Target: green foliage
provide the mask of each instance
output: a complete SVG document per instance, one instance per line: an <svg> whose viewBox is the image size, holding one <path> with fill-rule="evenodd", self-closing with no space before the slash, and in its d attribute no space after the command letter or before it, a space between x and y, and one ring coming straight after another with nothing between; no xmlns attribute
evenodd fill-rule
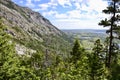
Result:
<svg viewBox="0 0 120 80"><path fill-rule="evenodd" d="M10 36L5 32L6 29L4 24L3 24L1 20L0 21L0 71L1 69L0 73L0 77L1 75L0 79L5 79L3 78L7 79L8 75L6 74L6 70L3 68L6 68L6 65L10 63L11 63L11 59L13 58L14 60L14 56L13 53L15 53L13 45L10 40Z"/></svg>
<svg viewBox="0 0 120 80"><path fill-rule="evenodd" d="M5 26L0 19L0 63L2 67L3 63L9 59L9 57L12 57L13 56L12 53L15 53L14 48L12 43L11 45L10 36L4 31L6 30Z"/></svg>
<svg viewBox="0 0 120 80"><path fill-rule="evenodd" d="M96 40L94 47L91 53L87 52L86 51L82 45L81 45L79 40L77 39L76 39L72 49L72 51L70 54L70 56L66 55L68 57L65 57L65 54L58 54L51 52L50 52L47 48L45 53L43 53L43 51L37 48L39 46L34 46L32 42L34 42L35 45L40 44L40 43L32 41L27 43L31 43L31 48L36 48L39 50L35 53L31 54L17 55L14 48L16 46L14 46L10 37L5 31L6 29L2 22L1 21L0 28L0 51L0 79L3 80L3 79L6 80L103 80L108 78L110 80L116 80L120 77L119 73L120 65L118 64L116 65L118 62L114 63L113 64L113 68L110 73L106 67L105 66L106 52L103 52L106 50L102 44L101 45L100 39ZM105 44L106 49L108 45L107 42L109 41L106 41L106 46ZM117 48L118 47L114 47L115 51ZM55 36L53 40L56 40ZM60 46L63 48L66 46ZM119 56L117 59L119 61ZM114 74L118 74L119 75L114 75ZM60 42L61 38L60 40L57 40ZM22 43L26 44L25 42ZM52 48L55 49L56 51L56 48ZM119 53L118 51L116 54ZM117 58L115 58L112 60L116 59ZM53 46L48 46L51 47ZM28 47L28 44L27 45Z"/></svg>
<svg viewBox="0 0 120 80"><path fill-rule="evenodd" d="M120 36L118 35L119 36L115 35L117 36L113 35L116 33L119 33L119 27L118 29L119 25L119 20L120 22L119 17L120 16L119 13L120 13L119 6L119 0L110 0L109 7L108 5L107 9L105 9L102 11L106 14L109 14L113 16L109 19L105 18L105 20L102 20L99 24L99 25L103 25L105 27L110 27L109 30L106 31L109 33L109 41L108 56L108 60L107 58L108 62L108 65L107 65L110 69L110 67L112 63L112 59L114 52L115 51L113 47L114 43L113 40L114 42L114 38Z"/></svg>
<svg viewBox="0 0 120 80"><path fill-rule="evenodd" d="M28 68L24 65L21 65L21 63L19 59L18 58L18 57L15 52L15 48L14 50L15 46L14 47L13 43L10 37L5 31L5 29L6 31L5 26L2 22L1 20L0 23L0 79L3 80L27 80L25 79L32 80L39 80L39 78L34 74L33 73L32 69Z"/></svg>
<svg viewBox="0 0 120 80"><path fill-rule="evenodd" d="M111 75L113 76L109 79L112 80L119 80L120 78L120 64L115 64L113 67L111 74L112 73Z"/></svg>
<svg viewBox="0 0 120 80"><path fill-rule="evenodd" d="M75 35L79 35L80 38L82 43L77 39L76 39L72 49L71 53L69 53L69 50L71 50L69 43L70 42L64 41L67 40L66 36L55 36L54 34L50 35L42 35L34 29L32 32L38 36L43 39L43 42L33 38L28 35L24 35L30 33L31 31L28 31L28 33L25 33L21 28L17 27L12 27L15 32L19 32L20 36L21 36L22 33L22 37L21 37L14 38L14 41L32 49L36 50L37 52L32 54L28 54L20 55L16 54L15 47L12 40L10 35L6 34L7 30L4 24L0 21L0 80L119 80L120 78L120 71L119 73L120 67L120 55L117 55L120 53L118 45L114 43L112 46L111 68L110 69L106 68L107 63L108 59L108 55L109 49L108 51L110 39L108 38L105 43L106 44L102 45L100 39L103 41L104 39L102 34L85 33ZM116 33L120 33L116 29L119 29L116 23L120 17L116 15L115 14L116 18L111 18L110 20L106 19L101 21L100 25L103 25L104 27L109 26L112 24L111 20L115 20L115 24L114 22L112 26L114 26L113 31L114 29ZM112 5L105 10L102 11L107 14L111 14L115 12L114 11L118 12L116 7L115 11ZM22 9L20 14L26 18L28 21L30 17L29 15L25 15L24 10L23 12ZM92 50L90 53L85 50L89 46L90 51L92 47L93 46L94 46ZM5 5L11 8L15 7L11 6L12 3L8 4ZM118 0L111 0L116 2L120 0ZM96 40L94 44L94 45L93 44L94 40ZM83 43L84 47L81 45ZM110 31L109 29L108 32ZM97 36L96 38L94 37ZM89 42L88 44L86 43Z"/></svg>
<svg viewBox="0 0 120 80"><path fill-rule="evenodd" d="M90 77L90 80L101 80L105 79L105 66L104 61L105 63L104 58L105 54L103 52L103 48L102 44L101 44L99 39L97 40L96 41L94 45L95 45L93 49L93 51L90 56L89 58L89 62L90 74L89 73Z"/></svg>
<svg viewBox="0 0 120 80"><path fill-rule="evenodd" d="M104 43L105 40L108 35L106 34L105 30L95 30L94 32L94 29L92 33L91 30L85 31L81 30L77 30L80 32L77 32L73 30L73 31L68 33L69 37L70 35L74 37L71 39L74 39L77 35L78 37L79 38L82 45L85 49L86 50L90 52L91 52L93 47L94 47L94 42L98 39L100 39L102 44L103 43ZM116 42L120 43L117 39ZM75 33L72 33L73 32ZM71 43L72 43L72 42L71 41Z"/></svg>
<svg viewBox="0 0 120 80"><path fill-rule="evenodd" d="M112 15L112 17L108 19L102 20L99 24L99 25L103 25L105 27L110 27L110 29L106 31L109 33L109 39L108 37L105 43L105 47L104 49L106 53L105 55L106 59L105 63L108 68L109 68L108 71L109 72L108 75L108 80L117 80L119 79L119 75L116 74L120 74L117 70L119 70L120 68L119 63L118 65L119 61L120 58L118 58L120 51L119 53L119 48L118 43L115 43L117 37L119 40L119 31L120 27L119 22L120 21L119 18L120 15L118 14L120 13L119 6L120 8L119 3L120 1L118 0L110 0L109 7L108 5L107 9L105 9L102 11L106 14L108 14ZM118 35L115 35L116 34Z"/></svg>
<svg viewBox="0 0 120 80"><path fill-rule="evenodd" d="M74 45L72 49L71 56L72 54L72 57L71 62L72 60L74 64L75 63L79 60L81 59L82 54L84 54L85 50L80 44L79 40L77 39L76 38Z"/></svg>
<svg viewBox="0 0 120 80"><path fill-rule="evenodd" d="M108 21L106 17L104 21L103 19L99 24L100 25L102 25L105 26L103 27L110 26L111 25L109 21ZM103 24L104 24L105 25L103 25Z"/></svg>

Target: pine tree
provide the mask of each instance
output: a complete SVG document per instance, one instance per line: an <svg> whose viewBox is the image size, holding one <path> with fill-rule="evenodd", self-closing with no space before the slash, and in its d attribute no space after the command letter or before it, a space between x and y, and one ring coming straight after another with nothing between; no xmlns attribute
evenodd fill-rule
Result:
<svg viewBox="0 0 120 80"><path fill-rule="evenodd" d="M89 69L90 67L89 71L91 72L89 72L90 80L103 80L105 77L104 78L105 74L105 70L104 63L104 59L103 46L100 41L99 39L97 40L96 41L94 45L93 51L89 57Z"/></svg>
<svg viewBox="0 0 120 80"><path fill-rule="evenodd" d="M76 38L74 45L72 49L71 56L72 54L72 59L70 60L74 63L78 63L76 62L81 59L82 54L84 54L85 50L80 44L79 40L77 39Z"/></svg>
<svg viewBox="0 0 120 80"><path fill-rule="evenodd" d="M119 20L119 14L117 13L120 13L119 8L119 3L120 1L118 0L108 0L109 4L109 6L107 7L108 8L102 11L106 14L110 14L113 16L109 19L105 18L105 20L102 20L99 24L99 25L103 25L105 27L109 26L111 28L107 31L109 34L109 43L108 56L107 67L109 67L110 69L111 63L111 59L113 52L113 40L115 36L113 35L115 31L119 28L119 24L118 26L117 24Z"/></svg>
<svg viewBox="0 0 120 80"><path fill-rule="evenodd" d="M16 53L14 44L11 38L11 36L6 33L6 27L3 23L1 19L0 20L0 80L28 80L26 79L31 80L31 79L34 80L40 80L39 77L38 77L33 73L32 69L26 67L26 65L21 65L21 63L19 59L18 60L18 55Z"/></svg>
<svg viewBox="0 0 120 80"><path fill-rule="evenodd" d="M86 80L88 78L87 73L88 75L88 59L87 54L84 48L85 47L81 47L83 46L81 45L79 40L77 39L76 38L74 45L72 49L71 55L72 57L70 59L72 63L72 66L70 67L70 71L72 79L76 80L80 80L78 79L82 80Z"/></svg>

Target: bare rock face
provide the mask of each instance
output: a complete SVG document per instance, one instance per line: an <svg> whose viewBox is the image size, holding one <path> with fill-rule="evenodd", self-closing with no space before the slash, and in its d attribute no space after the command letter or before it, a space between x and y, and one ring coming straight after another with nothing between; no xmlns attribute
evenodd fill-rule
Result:
<svg viewBox="0 0 120 80"><path fill-rule="evenodd" d="M31 49L29 49L22 45L16 44L15 49L16 49L18 54L20 55L24 55L25 53L28 54L28 52L30 56L32 53L36 53L36 51Z"/></svg>
<svg viewBox="0 0 120 80"><path fill-rule="evenodd" d="M29 47L33 47L34 49L34 46L38 45L39 47L38 43L39 43L43 44L40 46L43 48L47 46L51 45L53 46L49 46L55 48L57 45L57 48L62 46L62 42L64 45L64 41L66 44L66 40L65 42L64 37L65 37L63 32L58 29L53 25L51 23L48 19L44 18L40 13L32 11L31 9L26 7L22 7L14 3L10 0L0 0L0 18L1 16L4 20L4 25L5 23L8 27L7 33L8 32L12 35L16 42L18 42L24 45ZM58 38L55 38L56 37Z"/></svg>
<svg viewBox="0 0 120 80"><path fill-rule="evenodd" d="M62 35L62 32L59 30L54 26L50 23L50 21L43 17L40 13L32 11L32 10L26 7L21 7L17 5L12 2L10 1L12 0L0 0L0 16L4 17L6 20L12 22L8 25L12 24L14 27L14 25L20 27L25 31L29 33L33 31L36 32L40 33L42 35L47 34L51 34ZM32 35L31 33L30 35Z"/></svg>

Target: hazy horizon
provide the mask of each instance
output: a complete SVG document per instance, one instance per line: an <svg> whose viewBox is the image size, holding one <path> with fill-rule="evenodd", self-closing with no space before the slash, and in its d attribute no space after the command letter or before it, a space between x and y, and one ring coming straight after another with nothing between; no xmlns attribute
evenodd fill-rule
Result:
<svg viewBox="0 0 120 80"><path fill-rule="evenodd" d="M67 28L69 29L59 29L62 30L108 30L106 29L73 29L75 28L71 29Z"/></svg>

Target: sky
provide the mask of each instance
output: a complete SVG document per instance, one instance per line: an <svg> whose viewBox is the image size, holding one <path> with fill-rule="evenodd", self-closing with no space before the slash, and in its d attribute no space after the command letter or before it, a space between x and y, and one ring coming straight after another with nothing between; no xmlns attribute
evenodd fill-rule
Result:
<svg viewBox="0 0 120 80"><path fill-rule="evenodd" d="M108 5L107 1L105 0L11 0L17 4L21 5L22 6L31 8L31 9L40 13L46 18L54 25L58 28L61 29L103 29L103 26L99 26L98 23L103 19L107 17L108 16L103 13L102 14L102 10L106 8Z"/></svg>

